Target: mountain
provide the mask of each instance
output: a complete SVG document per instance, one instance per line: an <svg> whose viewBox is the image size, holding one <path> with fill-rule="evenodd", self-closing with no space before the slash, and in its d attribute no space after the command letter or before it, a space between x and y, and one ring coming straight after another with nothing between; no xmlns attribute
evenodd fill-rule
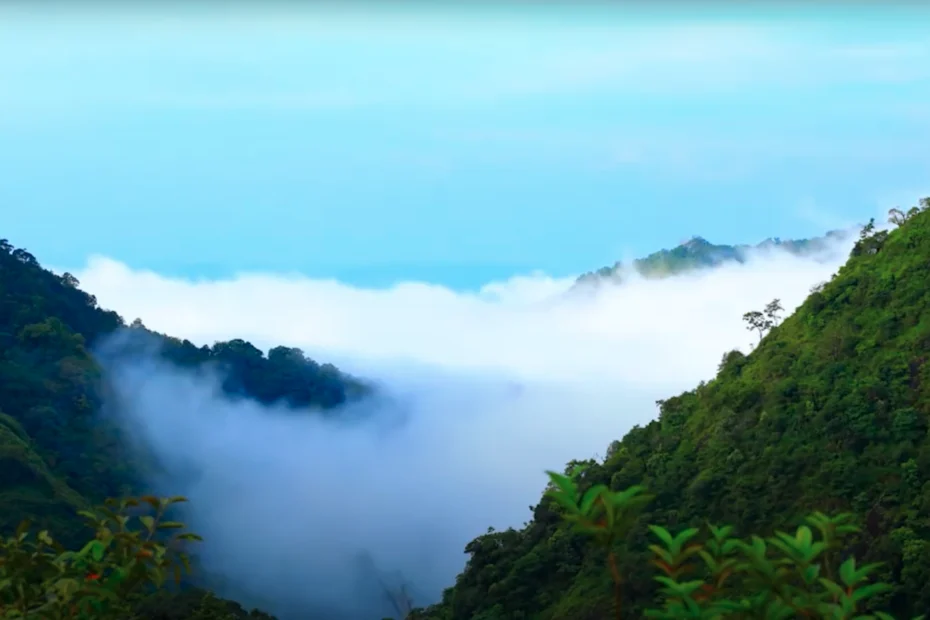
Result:
<svg viewBox="0 0 930 620"><path fill-rule="evenodd" d="M873 588L877 604L903 618L930 608L930 402L930 212L912 209L891 234L866 226L847 263L829 283L817 289L791 317L773 326L749 356L734 350L724 354L715 379L660 403L660 418L611 443L604 460L569 463L566 473L583 464L582 490L646 487L653 497L624 535L606 548L591 545L585 534L566 528L565 511L553 502L550 487L523 528L483 534L467 545L468 563L438 604L411 612L408 620L599 620L612 616L611 576L603 570L605 556L616 561L626 618L641 618L658 593L650 566L648 524L662 523L674 532L706 522L733 523L744 533L765 533L817 510L855 513L863 530L843 552L866 562L884 562L879 577L893 586L887 593ZM51 530L60 541L80 542L92 535L73 514L106 497L140 493L142 461L125 447L118 430L96 415L105 397L106 380L90 351L121 330L154 340L166 361L191 369L220 368L228 396L285 404L326 413L347 400L365 397L372 388L332 366L313 362L298 350L279 347L265 354L242 339L201 347L147 330L138 320L128 327L117 314L100 309L73 276L46 271L27 251L0 240L0 528L5 536L23 517ZM268 618L197 589L185 588L140 598L133 617L152 620ZM24 563L16 537L0 540L0 607L24 599L10 590L11 578L31 583L35 573L17 573L11 558ZM117 345L116 355L134 356L139 338ZM92 572L77 579L95 580L101 576Z"/></svg>
<svg viewBox="0 0 930 620"><path fill-rule="evenodd" d="M778 249L799 256L809 256L824 252L833 246L836 242L849 237L850 233L845 231L830 231L825 236L808 239L782 241L777 238L769 238L755 245L720 245L714 244L701 237L696 236L672 249L666 249L655 252L643 258L634 260L630 268L640 275L650 278L661 278L697 269L713 267L728 263L744 263L752 251ZM628 267L619 261L611 266L606 266L578 277L576 286L588 286L621 281Z"/></svg>
<svg viewBox="0 0 930 620"><path fill-rule="evenodd" d="M24 519L53 532L64 543L83 541L89 533L74 513L108 498L143 493L139 456L128 451L118 429L99 414L106 385L91 351L123 328L138 337L126 340L110 354L131 357L138 342L155 343L165 360L188 369L217 369L223 378L222 389L232 398L250 398L266 404L281 403L300 409L330 410L350 399L363 398L372 388L328 364L317 364L298 349L277 346L266 355L249 343L239 339L202 347L147 330L137 319L128 329L118 314L99 308L94 297L80 290L78 281L68 272L59 276L43 268L29 252L0 239L0 534L7 535Z"/></svg>
<svg viewBox="0 0 930 620"><path fill-rule="evenodd" d="M876 602L901 619L930 610L930 352L930 204L925 199L891 234L867 226L847 262L830 282L815 290L794 314L773 328L748 356L734 350L724 355L716 377L693 390L661 401L659 418L610 444L604 461L587 461L582 481L588 488L601 483L614 491L642 484L654 497L613 549L622 579L625 618L639 618L656 597L658 586L647 546L652 540L646 524L665 524L673 532L706 523L731 523L743 534L768 533L816 510L853 513L862 529L849 550L862 562L883 562L879 577L893 585ZM439 603L410 615L417 620L600 620L612 616L611 578L604 568L605 550L589 544L586 535L567 528L556 503L548 494L532 509L532 519L524 528L485 533L466 545L467 565Z"/></svg>

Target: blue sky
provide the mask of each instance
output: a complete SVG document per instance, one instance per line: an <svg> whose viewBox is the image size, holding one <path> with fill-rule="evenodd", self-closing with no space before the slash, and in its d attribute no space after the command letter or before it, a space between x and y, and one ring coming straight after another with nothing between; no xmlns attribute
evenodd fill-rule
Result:
<svg viewBox="0 0 930 620"><path fill-rule="evenodd" d="M846 8L734 9L663 4L657 10L607 10L604 5L426 11L421 5L274 5L154 5L130 10L79 3L42 14L12 3L0 6L0 235L30 249L44 264L78 268L94 253L174 276L213 277L244 271L297 272L367 286L417 278L461 288L537 269L560 277L673 245L695 233L720 242L754 242L768 236L807 236L864 219L927 193L930 173L930 45L918 27L929 11L902 7L864 10Z"/></svg>

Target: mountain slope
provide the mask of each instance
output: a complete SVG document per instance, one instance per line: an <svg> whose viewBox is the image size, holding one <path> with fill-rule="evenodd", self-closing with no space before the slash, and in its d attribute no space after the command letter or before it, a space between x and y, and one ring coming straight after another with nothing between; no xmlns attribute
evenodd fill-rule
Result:
<svg viewBox="0 0 930 620"><path fill-rule="evenodd" d="M648 562L645 523L663 523L674 529L702 525L704 521L734 523L742 533L765 532L797 520L811 510L850 510L860 517L864 529L853 552L860 561L885 561L883 579L896 587L878 603L901 618L930 610L930 402L930 215L924 208L895 231L864 236L833 280L811 295L794 315L775 328L748 357L734 351L724 356L717 378L691 391L661 402L659 419L611 444L605 462L591 462L585 482L621 489L643 483L656 497L618 550L625 582L626 617L637 618L657 593ZM600 620L611 613L610 579L603 569L603 556L565 528L551 501L546 498L533 508L533 519L525 528L482 535L466 546L469 562L440 603L411 616L420 620Z"/></svg>
<svg viewBox="0 0 930 620"><path fill-rule="evenodd" d="M78 281L68 273L59 276L44 269L31 254L0 239L0 464L0 512L5 516L0 526L9 526L16 517L28 516L46 527L48 515L71 515L82 497L92 501L125 494L138 487L137 471L116 430L95 415L101 404L103 384L100 370L89 351L106 337L125 326L121 316L97 307L95 298L80 290ZM190 369L215 367L222 373L224 390L230 397L249 398L267 404L282 402L297 408L316 407L326 409L365 395L368 387L328 364L321 365L305 357L299 349L274 347L267 356L248 342L236 340L203 347L148 331L137 320L132 327L150 338L125 340L117 354L130 357L140 342L158 342L161 355L174 364ZM58 532L66 525L58 520Z"/></svg>
<svg viewBox="0 0 930 620"><path fill-rule="evenodd" d="M840 231L830 231L825 236L809 239L783 241L773 237L753 246L744 244L736 245L714 244L701 237L696 236L674 248L657 251L643 258L634 260L629 266L619 262L579 276L575 285L591 286L604 282L621 282L628 267L640 275L649 278L661 278L697 269L719 266L726 263L744 263L752 250L778 249L800 256L809 256L825 251L835 242L847 237L848 233Z"/></svg>
<svg viewBox="0 0 930 620"><path fill-rule="evenodd" d="M98 414L106 387L101 370L90 351L126 325L116 313L99 308L94 297L80 290L78 281L68 273L59 276L43 268L31 254L0 239L0 536L8 535L22 520L30 520L35 528L46 529L67 546L85 541L88 532L75 512L110 497L134 496L146 490L140 474L141 459L123 443L119 430ZM108 353L132 358L136 347L157 345L159 354L172 363L188 369L216 369L223 379L222 388L230 398L248 398L265 404L282 403L297 408L331 409L348 400L365 396L371 388L328 364L318 364L296 349L277 346L266 355L246 341L234 340L203 347L148 331L137 320L127 333L146 337L121 339ZM202 599L204 594L193 590L182 597L161 597L145 617L164 619L190 617L185 610ZM248 613L234 604L213 598L204 604L223 610L223 618L247 617Z"/></svg>

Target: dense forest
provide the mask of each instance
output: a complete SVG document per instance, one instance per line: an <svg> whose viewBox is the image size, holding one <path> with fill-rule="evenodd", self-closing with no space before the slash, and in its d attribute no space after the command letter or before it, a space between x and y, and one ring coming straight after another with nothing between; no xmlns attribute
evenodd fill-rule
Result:
<svg viewBox="0 0 930 620"><path fill-rule="evenodd" d="M134 330L147 338L124 339L116 354L128 356L139 343L157 342L159 352L167 361L185 368L215 368L223 379L222 388L231 398L250 398L265 403L284 403L296 408L330 409L350 399L362 397L370 388L328 364L317 364L298 349L277 346L266 354L242 339L202 347L146 330L137 319L128 328L116 313L99 308L94 297L80 290L78 281L70 274L57 275L43 268L29 252L4 240L0 242L0 533L8 534L24 520L52 531L62 542L75 543L90 532L74 513L112 497L132 496L143 492L138 455L130 454L117 429L98 414L107 386L91 351L120 329Z"/></svg>
<svg viewBox="0 0 930 620"><path fill-rule="evenodd" d="M930 300L930 201L905 213L893 209L891 233L866 225L847 262L829 282L817 286L796 313L780 322L777 302L746 314L747 329L760 330L760 342L751 353L725 352L715 379L659 403L659 418L611 443L604 459L568 463L563 473L550 472L551 483L523 529L491 530L466 545L467 566L437 604L408 612L409 620L599 620L611 618L870 618L913 617L930 609ZM9 617L102 618L268 618L196 589L150 593L170 573L188 561L172 544L197 537L166 518L175 499L141 498L87 510L105 496L122 497L144 492L117 431L95 421L105 382L89 350L124 324L116 314L101 310L70 275L57 276L41 268L31 255L4 242L0 260L0 462L0 526L7 535L25 517L77 548L82 536L92 541L71 554L42 532L31 539L24 529L0 544L0 609ZM228 395L325 409L365 394L369 387L329 366L320 366L295 349L275 348L267 356L241 340L203 348L145 331L161 343L162 356L188 368L222 367Z"/></svg>
<svg viewBox="0 0 930 620"><path fill-rule="evenodd" d="M930 288L930 201L905 213L893 209L890 219L900 226L890 233L866 226L849 259L830 282L817 286L799 309L780 324L769 324L764 338L748 356L736 351L724 354L716 377L693 390L660 402L660 417L611 444L604 460L570 464L565 473L583 464L578 481L581 490L601 484L614 493L641 485L653 496L609 549L589 544L589 534L566 528L564 507L549 492L533 510L533 520L521 530L489 531L466 546L468 564L437 605L413 612L416 620L598 620L615 617L610 572L604 569L604 557L611 552L622 578L625 618L641 618L653 604L663 582L655 580L650 524L661 524L673 533L710 523L733 524L740 534L771 534L775 528L792 528L813 511L852 513L861 528L843 551L865 562L882 562L875 577L891 585L871 602L902 619L930 610ZM685 614L658 617L800 617L790 610L786 615Z"/></svg>
<svg viewBox="0 0 930 620"><path fill-rule="evenodd" d="M628 267L640 275L649 278L662 278L698 269L714 267L728 263L744 263L754 250L778 249L800 256L809 256L826 250L835 242L846 237L849 233L842 231L830 231L825 236L808 239L788 240L769 238L753 246L744 244L734 245L714 244L698 235L672 249L664 249L635 260L628 266L620 261L608 266L580 275L575 286L586 286L621 282Z"/></svg>

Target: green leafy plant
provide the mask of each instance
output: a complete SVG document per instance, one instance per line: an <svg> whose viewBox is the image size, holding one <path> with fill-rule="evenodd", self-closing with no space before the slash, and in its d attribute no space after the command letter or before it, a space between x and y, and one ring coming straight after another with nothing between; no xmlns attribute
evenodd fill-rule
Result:
<svg viewBox="0 0 930 620"><path fill-rule="evenodd" d="M708 525L702 538L700 528L687 528L675 534L660 525L647 526L657 542L649 546L652 556L651 563L661 571L654 579L661 585L659 607L645 610L646 617L667 620L691 619L712 620L787 620L795 618L815 618L825 620L893 620L892 616L883 612L865 613L864 606L871 597L891 589L889 585L871 580L879 564L858 565L854 557L842 558L848 536L859 531L850 514L831 516L815 511L791 534L779 531L767 538L754 535L745 540L735 537L733 527ZM621 618L622 583L613 546L618 539L628 533L634 519L650 498L640 485L621 491L612 491L604 485L592 485L582 493L580 488L585 467L577 466L567 475L547 471L553 486L546 493L562 507L562 518L576 530L588 535L608 550L608 565L614 585L615 616Z"/></svg>
<svg viewBox="0 0 930 620"><path fill-rule="evenodd" d="M547 472L553 487L545 493L562 507L564 519L572 524L577 531L590 535L607 550L607 564L613 582L615 618L621 618L622 600L622 577L620 573L613 544L626 534L642 508L651 500L642 487L634 486L622 491L613 491L603 484L592 485L582 493L577 482L586 467L579 465L574 468L568 476L551 471Z"/></svg>
<svg viewBox="0 0 930 620"><path fill-rule="evenodd" d="M753 535L747 542L732 537L732 528L708 526L710 535L705 542L682 545L699 534L698 528L690 528L673 537L664 527L649 526L659 543L650 547L656 557L653 562L665 574L655 577L662 587L663 605L661 609L647 611L647 616L666 619L689 618L819 618L835 620L876 618L888 619L888 614L862 615L861 604L872 596L891 589L887 584L868 582L878 565L857 566L855 558L848 557L835 569L837 555L843 550L843 537L858 530L847 513L832 517L815 512L792 534L778 532L768 539ZM695 577L685 581L681 579L686 572Z"/></svg>
<svg viewBox="0 0 930 620"><path fill-rule="evenodd" d="M79 513L95 532L94 538L77 551L66 550L44 530L32 536L25 521L13 536L0 541L0 619L32 618L96 620L133 618L133 604L142 597L163 586L170 575L178 585L184 574L190 571L190 563L184 548L190 541L199 541L200 537L185 530L183 523L165 520L165 514L171 505L186 501L184 497L161 498L145 496L137 499L109 500L99 508Z"/></svg>

